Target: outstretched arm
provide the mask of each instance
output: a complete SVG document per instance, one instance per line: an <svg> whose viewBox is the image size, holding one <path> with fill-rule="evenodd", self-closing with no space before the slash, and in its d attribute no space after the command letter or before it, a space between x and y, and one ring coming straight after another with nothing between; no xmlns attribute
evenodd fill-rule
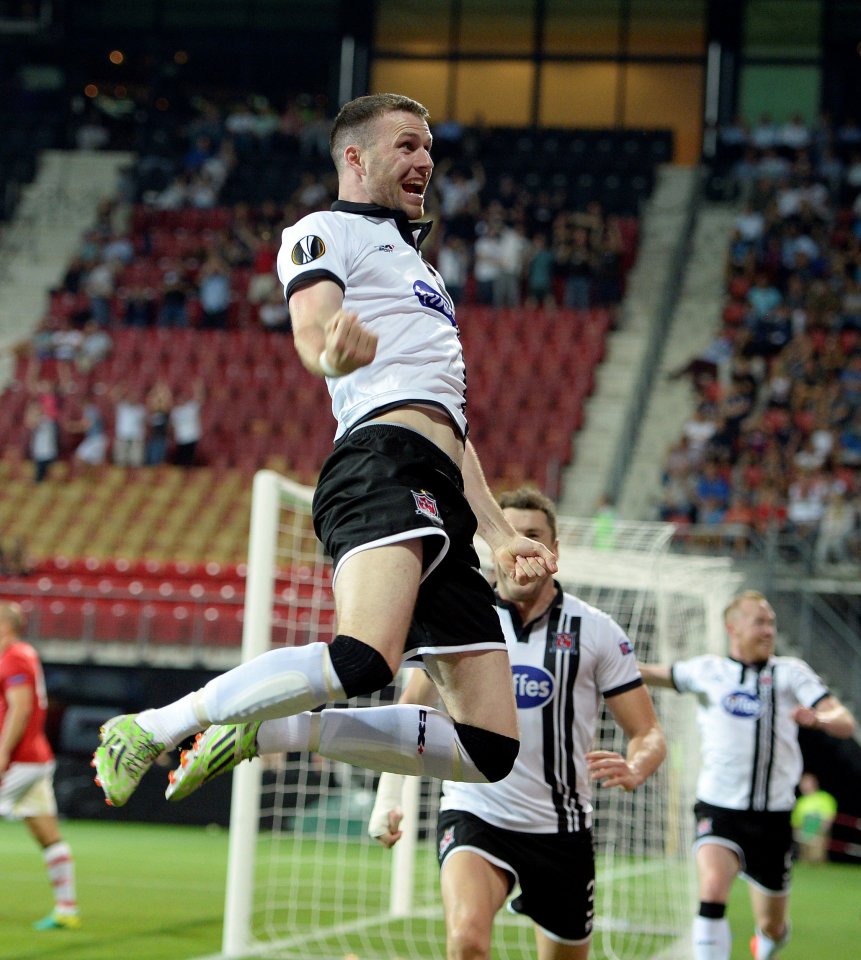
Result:
<svg viewBox="0 0 861 960"><path fill-rule="evenodd" d="M388 848L393 847L403 835L399 827L404 815L401 805L404 775L384 772L379 779L374 806L369 818L368 830L369 835ZM410 670L410 676L399 698L399 704L421 704L433 706L438 702L439 696L436 686L424 670L418 668Z"/></svg>
<svg viewBox="0 0 861 960"><path fill-rule="evenodd" d="M649 693L644 686L640 686L608 699L607 706L628 739L628 746L626 756L610 751L590 751L586 756L587 765L591 778L602 782L603 787L620 787L629 791L640 785L660 766L666 755L666 743L664 734L656 716Z"/></svg>
<svg viewBox="0 0 861 960"><path fill-rule="evenodd" d="M476 452L471 442L467 441L465 446L463 472L465 494L478 522L478 533L487 542L505 573L519 584L557 572L558 568L555 555L542 544L517 534L500 508L488 486Z"/></svg>
<svg viewBox="0 0 861 960"><path fill-rule="evenodd" d="M800 706L795 708L792 715L796 723L801 727L822 731L836 738L847 739L853 736L855 729L855 722L854 718L847 708L833 695L829 695L818 702L813 708L809 708Z"/></svg>
<svg viewBox="0 0 861 960"><path fill-rule="evenodd" d="M643 679L648 686L670 688L674 689L674 685L672 681L671 670L671 666L656 664L648 664L641 662L638 665Z"/></svg>

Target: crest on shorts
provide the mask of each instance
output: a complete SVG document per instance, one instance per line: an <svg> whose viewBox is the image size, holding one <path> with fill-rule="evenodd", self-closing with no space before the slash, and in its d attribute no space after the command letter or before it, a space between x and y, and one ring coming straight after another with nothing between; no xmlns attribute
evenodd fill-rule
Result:
<svg viewBox="0 0 861 960"><path fill-rule="evenodd" d="M320 258L325 253L326 249L324 241L319 237L315 235L309 235L298 241L294 246L291 252L291 259L294 264L301 266Z"/></svg>
<svg viewBox="0 0 861 960"><path fill-rule="evenodd" d="M455 841L454 830L454 826L446 828L439 843L439 856L442 857Z"/></svg>
<svg viewBox="0 0 861 960"><path fill-rule="evenodd" d="M438 526L442 526L442 520L437 503L434 497L426 491L423 490L418 492L411 490L416 506L416 513L425 516Z"/></svg>
<svg viewBox="0 0 861 960"><path fill-rule="evenodd" d="M711 817L705 817L698 820L696 830L697 837L708 835L713 832L713 822Z"/></svg>

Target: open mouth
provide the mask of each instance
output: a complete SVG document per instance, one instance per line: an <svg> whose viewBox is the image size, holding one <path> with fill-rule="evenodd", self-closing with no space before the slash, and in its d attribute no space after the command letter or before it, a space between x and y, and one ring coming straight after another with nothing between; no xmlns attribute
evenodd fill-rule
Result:
<svg viewBox="0 0 861 960"><path fill-rule="evenodd" d="M419 197L423 197L424 193L424 184L418 183L403 183L403 189L410 194Z"/></svg>

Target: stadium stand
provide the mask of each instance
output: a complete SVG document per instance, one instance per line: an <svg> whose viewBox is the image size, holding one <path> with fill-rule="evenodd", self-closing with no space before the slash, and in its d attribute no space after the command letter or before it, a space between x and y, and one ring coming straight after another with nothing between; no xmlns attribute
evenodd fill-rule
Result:
<svg viewBox="0 0 861 960"><path fill-rule="evenodd" d="M75 139L99 133L106 148L135 146L136 158L122 179L122 197L101 203L59 285L49 293L40 330L17 350L13 376L0 397L1 474L5 495L0 504L0 546L23 545L27 561L0 579L2 595L26 598L34 637L84 637L88 643L235 644L239 638L251 474L263 465L310 484L331 444L331 420L324 387L301 368L289 337L266 330L260 322L261 289L270 289L280 226L331 199L331 183L317 175L325 141L318 113L305 110L293 135L266 125L240 134L239 107L200 100L184 114L153 115L133 129L119 123L73 132ZM656 167L672 155L669 131L464 130L457 140L444 142L441 153L452 162L485 165L477 228L513 179L518 182L503 215L549 231L555 218L564 234L585 222L598 238L606 216L615 216L621 240L615 283L594 286L591 309L564 308L562 278L554 281L555 306L494 308L477 303L472 275L457 314L470 369L471 427L493 487L532 481L556 495L562 470L576 455L576 438L615 317L616 298L637 255L639 213L654 184ZM175 466L172 444L163 465L137 468L98 464L86 470L74 457L87 405L96 408L109 438L114 436L118 390L145 395L158 382L177 398L186 384L203 383L202 428L192 471ZM33 483L28 412L34 398L55 409L60 452L41 483ZM205 329L199 289L203 265L213 255L225 261L231 294L223 329ZM78 339L93 317L107 344L103 356L81 362ZM501 410L513 424L514 442L501 443L491 426ZM516 144L504 167L494 145L499 139ZM447 231L444 217L431 240L430 259ZM207 561L223 571L217 574L200 566ZM551 424L544 414L549 404L556 413Z"/></svg>

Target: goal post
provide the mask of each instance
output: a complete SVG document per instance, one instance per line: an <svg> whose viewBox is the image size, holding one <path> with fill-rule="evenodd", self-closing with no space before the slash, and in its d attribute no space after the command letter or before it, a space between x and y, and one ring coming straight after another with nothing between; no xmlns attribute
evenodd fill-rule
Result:
<svg viewBox="0 0 861 960"><path fill-rule="evenodd" d="M435 847L440 783L424 778L406 778L404 839L390 852L368 838L366 829L378 774L307 753L258 758L234 771L222 957L236 959L257 956L301 960L444 960L445 938ZM668 761L635 792L594 790L597 894L593 960L681 960L690 956L688 934L696 900L691 851L698 740L693 705L688 698L658 695L654 702L669 742ZM564 588L613 616L629 634L641 659L655 662L724 649L720 613L739 582L728 561L669 554L670 524L617 522L612 531L591 521L559 516L560 568L557 576ZM243 660L276 645L297 645L332 636L334 616L330 564L314 534L309 513L313 491L270 471L260 471L254 479L243 635ZM534 954L530 922L502 911L494 932L494 956L508 960ZM624 738L605 709L595 746L625 752ZM397 698L397 683L359 704L391 703Z"/></svg>

